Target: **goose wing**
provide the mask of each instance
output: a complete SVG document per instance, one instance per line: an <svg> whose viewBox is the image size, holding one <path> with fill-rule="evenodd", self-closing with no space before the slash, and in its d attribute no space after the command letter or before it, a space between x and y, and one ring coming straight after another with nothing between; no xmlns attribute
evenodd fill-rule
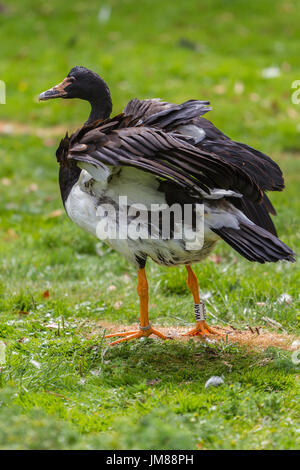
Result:
<svg viewBox="0 0 300 470"><path fill-rule="evenodd" d="M130 116L141 124L162 129L167 132L175 130L178 126L189 123L193 119L203 115L212 109L209 105L209 101L191 100L187 101L179 105L162 101L158 99L139 100L135 98L128 103L124 110L124 116Z"/></svg>
<svg viewBox="0 0 300 470"><path fill-rule="evenodd" d="M267 155L245 144L238 142L232 140L218 129L209 121L201 117L198 117L193 120L194 124L203 130L205 137L200 143L196 144L197 147L215 153L240 168L242 167L246 168L247 173L252 176L264 192L262 202L258 205L246 198L239 199L235 199L233 203L239 209L251 220L258 225L277 236L277 231L269 214L276 215L276 211L268 197L265 191L282 191L284 188L284 180L282 172L279 166Z"/></svg>
<svg viewBox="0 0 300 470"><path fill-rule="evenodd" d="M174 133L167 133L158 128L139 125L130 116L120 115L112 119L102 122L97 122L82 128L70 138L66 137L62 142L57 154L58 160L66 159L76 161L95 166L108 165L115 166L131 166L153 174L167 180L175 182L177 186L197 194L209 193L211 189L219 188L239 192L254 202L259 202L262 197L262 192L253 178L246 173L243 168L238 168L215 154L194 147L185 136Z"/></svg>
<svg viewBox="0 0 300 470"><path fill-rule="evenodd" d="M179 126L188 125L194 125L203 132L201 140L198 143L196 137L191 143L202 150L212 153L224 159L233 165L247 172L258 184L262 190L279 191L284 188L284 182L282 173L278 165L268 156L245 144L233 141L219 130L209 121L201 116L212 109L209 105L209 101L190 100L178 105L160 101L159 99L145 100L134 99L129 102L124 111L126 116L131 116L145 126L149 126L161 129L167 132L176 132Z"/></svg>
<svg viewBox="0 0 300 470"><path fill-rule="evenodd" d="M164 102L158 99L146 100L133 99L129 102L124 111L126 115L131 115L138 119L146 125L154 126L168 132L177 132L188 134L191 129L195 137L193 143L197 148L215 154L229 162L236 167L243 169L255 180L264 193L262 200L259 205L246 198L235 199L235 206L243 211L246 216L255 223L276 235L276 229L269 214L277 215L275 210L265 191L281 191L284 187L284 181L282 173L278 165L269 157L263 153L245 144L234 141L224 134L209 121L201 116L211 109L207 101L190 100L180 105Z"/></svg>

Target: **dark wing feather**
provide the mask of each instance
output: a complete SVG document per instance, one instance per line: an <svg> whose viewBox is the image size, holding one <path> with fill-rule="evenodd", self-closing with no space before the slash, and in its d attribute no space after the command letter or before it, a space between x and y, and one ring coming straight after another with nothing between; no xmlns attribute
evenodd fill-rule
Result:
<svg viewBox="0 0 300 470"><path fill-rule="evenodd" d="M123 128L123 120L128 118L121 115L107 121L98 123L92 128L88 126L71 137L68 156L68 160L85 161L93 164L102 163L117 166L132 166L176 182L180 186L198 193L202 191L209 192L209 188L222 188L240 192L255 202L261 200L262 194L256 183L244 170L240 169L216 155L210 153L194 147L176 134L166 133L159 129L148 127L131 127ZM85 149L79 145L86 145Z"/></svg>
<svg viewBox="0 0 300 470"><path fill-rule="evenodd" d="M131 118L138 121L138 125L142 124L146 126L156 127L168 132L173 130L178 126L187 123L192 119L198 116L201 116L212 109L211 108L208 101L190 100L178 105L158 100L160 99L144 100L132 99L123 111L126 116L131 116Z"/></svg>
<svg viewBox="0 0 300 470"><path fill-rule="evenodd" d="M268 212L274 213L270 211L270 206L273 208L266 194L264 194L263 201L259 204L255 204L244 197L242 198L230 198L230 203L243 212L252 222L261 227L267 230L274 235L277 236L277 232L273 222Z"/></svg>
<svg viewBox="0 0 300 470"><path fill-rule="evenodd" d="M209 121L200 116L209 110L208 102L195 101L191 100L181 105L177 105L161 101L157 99L151 100L141 100L135 99L130 101L124 110L125 114L129 115L145 124L157 127L166 131L175 131L178 126L184 124L193 124L201 128L205 131L206 137L202 142L192 142L199 148L216 154L239 168L245 169L258 184L263 191L268 190L282 190L284 187L284 182L281 170L277 164L269 157L245 144L233 141L218 129ZM260 204L255 204L246 197L232 199L231 203L239 209L252 221L276 236L276 230L272 220L269 214L276 215L276 211L266 194L264 192L263 199ZM146 148L147 144L144 139L143 143Z"/></svg>
<svg viewBox="0 0 300 470"><path fill-rule="evenodd" d="M275 236L263 228L256 225L252 225L244 223L240 223L239 229L235 229L227 227L223 227L218 229L211 229L230 245L239 253L248 260L262 263L269 262L275 262L281 260L286 260L291 262L295 261L294 255L293 251Z"/></svg>
<svg viewBox="0 0 300 470"><path fill-rule="evenodd" d="M209 101L188 100L190 101L185 102L180 105L171 107L168 109L161 111L146 118L141 119L144 125L149 126L159 127L165 131L171 131L178 126L183 125L189 123L191 119L204 114L212 109L209 105Z"/></svg>
<svg viewBox="0 0 300 470"><path fill-rule="evenodd" d="M264 190L268 189L273 190L282 190L284 187L284 182L281 170L277 164L269 157L245 144L233 141L214 126L211 122L206 119L200 117L193 120L194 124L202 128L206 134L206 138L200 143L197 146L217 153L240 167L243 166L243 162L247 161L247 171L256 178L260 187ZM235 199L230 201L239 209L253 222L275 235L277 234L274 224L269 214L276 215L276 211L265 192L262 202L258 205L253 203L245 197L241 199Z"/></svg>
<svg viewBox="0 0 300 470"><path fill-rule="evenodd" d="M212 141L205 138L201 143L201 148L209 152L212 152L222 157L232 164L239 168L243 168L258 184L264 191L268 190L273 191L281 191L284 187L284 183L282 173L277 164L270 159L269 160L263 159L252 153L247 149L232 141L220 142Z"/></svg>
<svg viewBox="0 0 300 470"><path fill-rule="evenodd" d="M200 117L194 120L194 124L200 127L205 131L206 137L197 146L202 149L215 153L228 161L234 165L244 169L258 184L264 190L279 191L284 188L284 182L282 173L278 165L269 157L261 152L257 151L246 145L234 141L225 135L210 122L206 119Z"/></svg>
<svg viewBox="0 0 300 470"><path fill-rule="evenodd" d="M282 173L279 167L271 158L247 145L233 141L219 130L209 120L200 117L211 109L208 101L190 100L179 105L163 102L157 99L151 100L142 100L134 99L129 102L124 111L125 116L129 116L139 124L141 124L161 129L167 132L174 132L179 125L186 124L193 124L205 130L206 138L194 145L203 150L216 155L221 158L247 173L259 186L263 190L276 190L281 191L284 187L284 182Z"/></svg>

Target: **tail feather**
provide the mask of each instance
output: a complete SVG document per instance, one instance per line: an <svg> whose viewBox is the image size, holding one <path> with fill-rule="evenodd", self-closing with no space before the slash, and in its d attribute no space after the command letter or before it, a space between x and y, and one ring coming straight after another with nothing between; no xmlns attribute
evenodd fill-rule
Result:
<svg viewBox="0 0 300 470"><path fill-rule="evenodd" d="M251 261L255 261L260 263L271 262L276 262L280 260L286 260L291 262L295 261L294 254L292 250L275 236L266 230L254 224L248 224L244 222L240 222L240 228L236 229L227 227L223 227L218 229L211 229L245 258Z"/></svg>
<svg viewBox="0 0 300 470"><path fill-rule="evenodd" d="M265 229L270 232L277 237L276 229L272 220L269 214L270 213L276 216L276 212L270 201L265 193L264 194L263 201L259 204L255 204L249 200L244 197L242 198L231 198L231 203L238 209L249 219L255 224Z"/></svg>

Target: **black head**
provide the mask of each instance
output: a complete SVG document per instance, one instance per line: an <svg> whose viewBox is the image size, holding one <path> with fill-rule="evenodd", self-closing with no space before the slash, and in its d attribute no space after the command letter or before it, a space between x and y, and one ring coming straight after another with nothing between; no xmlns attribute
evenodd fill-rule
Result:
<svg viewBox="0 0 300 470"><path fill-rule="evenodd" d="M99 109L102 107L101 118L109 116L112 108L110 92L108 86L100 76L94 72L84 67L78 66L74 66L65 79L59 84L40 94L39 100L43 101L58 98L70 99L77 98L88 101Z"/></svg>

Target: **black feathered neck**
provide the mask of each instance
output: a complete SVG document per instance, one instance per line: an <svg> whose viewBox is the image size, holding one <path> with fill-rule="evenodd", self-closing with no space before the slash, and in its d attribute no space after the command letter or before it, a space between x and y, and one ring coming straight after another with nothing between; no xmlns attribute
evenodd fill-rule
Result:
<svg viewBox="0 0 300 470"><path fill-rule="evenodd" d="M110 115L112 111L112 102L109 88L103 79L96 73L84 67L78 66L72 68L67 77L74 78L74 80L68 89L68 98L77 98L85 100L89 102L91 106L91 111L86 124L88 124L100 119L107 119Z"/></svg>

